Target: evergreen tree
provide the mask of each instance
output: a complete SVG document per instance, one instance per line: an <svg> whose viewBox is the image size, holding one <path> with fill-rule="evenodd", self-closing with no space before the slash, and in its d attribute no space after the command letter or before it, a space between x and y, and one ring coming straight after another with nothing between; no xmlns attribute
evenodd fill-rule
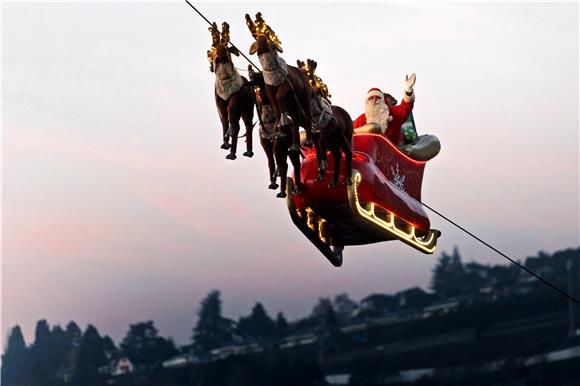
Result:
<svg viewBox="0 0 580 386"><path fill-rule="evenodd" d="M103 343L102 339L97 330L94 326L89 325L82 337L79 349L77 363L73 379L73 384L77 386L92 386L102 383L103 375L99 373L98 369L106 365L107 361L104 351Z"/></svg>
<svg viewBox="0 0 580 386"><path fill-rule="evenodd" d="M464 269L458 249L455 246L453 253L450 257L445 251L438 260L437 264L434 269L431 283L431 287L437 294L440 298L445 299L457 296L461 294L463 288L466 284L466 277Z"/></svg>
<svg viewBox="0 0 580 386"><path fill-rule="evenodd" d="M51 370L54 375L58 371L56 370L65 368L69 365L68 361L70 353L73 348L66 331L65 331L58 325L52 327L51 334L51 342L52 356L54 361L53 366Z"/></svg>
<svg viewBox="0 0 580 386"><path fill-rule="evenodd" d="M315 319L318 319L323 327L329 329L334 329L338 324L337 318L334 309L332 302L327 298L320 298L318 302L312 310L311 317Z"/></svg>
<svg viewBox="0 0 580 386"><path fill-rule="evenodd" d="M217 290L212 290L202 302L197 314L199 318L196 326L193 331L193 349L196 354L201 355L205 355L212 349L226 345L232 342L233 338L232 329L233 331L233 322L221 316L221 305L220 292Z"/></svg>
<svg viewBox="0 0 580 386"><path fill-rule="evenodd" d="M45 381L52 378L56 370L58 364L57 360L53 354L54 348L52 336L48 322L44 319L37 322L35 330L35 339L31 349L31 357L32 363L31 374L31 378L36 379L44 379Z"/></svg>
<svg viewBox="0 0 580 386"><path fill-rule="evenodd" d="M245 338L256 339L274 337L276 334L276 325L272 319L267 314L261 303L257 302L253 308L251 314L247 317L241 317L238 326L238 331L239 335Z"/></svg>
<svg viewBox="0 0 580 386"><path fill-rule="evenodd" d="M131 361L135 366L154 366L173 355L177 354L177 349L172 341L159 336L153 321L150 320L146 322L141 322L130 325L130 328L120 346L122 351Z"/></svg>
<svg viewBox="0 0 580 386"><path fill-rule="evenodd" d="M112 360L116 360L118 359L120 355L120 351L116 346L113 340L112 340L108 335L103 337L103 346L105 354L105 355L109 361Z"/></svg>
<svg viewBox="0 0 580 386"><path fill-rule="evenodd" d="M66 329L67 341L68 339L70 345L73 346L78 347L80 344L82 335L82 331L74 321L70 321L67 325Z"/></svg>
<svg viewBox="0 0 580 386"><path fill-rule="evenodd" d="M18 384L24 378L29 370L29 362L27 362L27 349L22 332L19 326L17 325L10 330L6 348L3 356L1 378L6 384Z"/></svg>
<svg viewBox="0 0 580 386"><path fill-rule="evenodd" d="M285 336L288 332L288 323L283 313L282 312L278 312L276 320L276 325L277 337L281 337Z"/></svg>

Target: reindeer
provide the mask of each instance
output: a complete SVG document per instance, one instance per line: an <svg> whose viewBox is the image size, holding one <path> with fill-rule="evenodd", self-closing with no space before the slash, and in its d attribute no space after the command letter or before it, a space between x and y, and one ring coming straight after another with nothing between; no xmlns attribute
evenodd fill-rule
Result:
<svg viewBox="0 0 580 386"><path fill-rule="evenodd" d="M278 52L282 53L281 43L275 33L263 20L261 13L257 13L255 23L247 13L245 16L247 25L255 40L252 44L249 51L250 55L257 53L263 69L266 93L273 105L276 118L276 126L281 128L287 125L292 125L291 135L292 141L290 152L300 153L300 145L299 122L301 122L306 132L306 145L312 146L311 131L311 116L310 101L312 94L312 90L304 73L297 68L286 64L283 59L278 56Z"/></svg>
<svg viewBox="0 0 580 386"><path fill-rule="evenodd" d="M306 75L313 90L312 104L313 120L313 133L318 146L316 146L318 163L318 168L319 174L315 181L320 182L324 180L328 161L327 158L327 148L333 154L334 162L334 172L332 181L329 185L330 189L338 186L341 156L343 152L345 156L346 166L346 181L347 185L352 185L352 147L353 123L349 114L341 107L329 104L330 94L327 87L315 73L317 62L308 58L306 63L297 59L297 65Z"/></svg>
<svg viewBox="0 0 580 386"><path fill-rule="evenodd" d="M246 138L247 150L242 155L249 157L253 157L252 144L252 124L254 109L254 103L253 92L247 79L241 76L234 66L231 55L239 56L238 50L234 47L228 47L230 36L229 26L227 22L222 23L222 31L221 38L215 21L209 29L212 35L212 47L207 53L210 64L210 71L216 73L215 90L215 99L223 129L223 142L220 148L231 151L225 159L235 160L237 147L238 135L240 128L239 121L241 116L246 128ZM229 137L233 138L230 146Z"/></svg>
<svg viewBox="0 0 580 386"><path fill-rule="evenodd" d="M290 129L289 125L282 126L276 132L275 127L275 116L273 110L273 106L266 93L264 80L261 73L256 73L248 66L249 74L256 91L256 104L258 113L260 117L261 131L261 142L268 158L268 162L271 182L269 188L274 190L280 187L280 191L276 197L285 199L286 195L288 163L287 160L289 157L294 168L295 180L296 181L294 193L301 194L300 157L300 153L288 151L292 144ZM280 176L280 186L276 182L276 176Z"/></svg>
<svg viewBox="0 0 580 386"><path fill-rule="evenodd" d="M262 74L254 72L252 65L248 65L248 75L254 87L256 101L255 99L260 125L260 142L263 149L267 156L270 182L269 189L276 190L279 186L276 182L276 166L274 154L275 128L276 119L272 105L265 92L264 81Z"/></svg>

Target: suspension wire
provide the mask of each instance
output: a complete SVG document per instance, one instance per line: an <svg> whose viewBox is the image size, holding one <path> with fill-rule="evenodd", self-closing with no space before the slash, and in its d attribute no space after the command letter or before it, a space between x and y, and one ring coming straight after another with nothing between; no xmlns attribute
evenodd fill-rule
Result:
<svg viewBox="0 0 580 386"><path fill-rule="evenodd" d="M524 266L508 256L491 245L478 237L458 224L424 203L419 201L421 204L430 210L467 234L478 241L502 256L521 269L525 271L542 282L543 283L578 305L580 306L580 301L568 293L564 291Z"/></svg>
<svg viewBox="0 0 580 386"><path fill-rule="evenodd" d="M571 295L556 286L508 256L480 238L458 224L423 202L418 201L424 206L470 236L489 248L508 260L519 268L523 270L568 299L580 306L580 301L575 298ZM260 72L262 71L240 50L230 41L229 44L234 48L255 68ZM185 0L187 4L207 22L211 26L213 26L211 22L194 6L190 2L189 0ZM218 30L217 32L223 37L222 33Z"/></svg>
<svg viewBox="0 0 580 386"><path fill-rule="evenodd" d="M261 73L261 71L247 56L230 41L229 40L229 44L239 52L257 71ZM189 0L185 0L187 4L205 20L209 25L213 27L213 25L196 7L191 4ZM223 37L223 33L218 30L217 32Z"/></svg>

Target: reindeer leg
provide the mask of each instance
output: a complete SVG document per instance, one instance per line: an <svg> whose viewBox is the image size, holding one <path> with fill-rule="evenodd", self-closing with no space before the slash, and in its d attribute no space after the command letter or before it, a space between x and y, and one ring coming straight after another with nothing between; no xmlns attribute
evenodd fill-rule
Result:
<svg viewBox="0 0 580 386"><path fill-rule="evenodd" d="M288 165L287 162L287 157L288 156L286 139L278 138L274 141L273 150L276 162L277 168L277 173L280 178L280 192L275 197L282 198L286 198L286 184L287 186L286 178Z"/></svg>
<svg viewBox="0 0 580 386"><path fill-rule="evenodd" d="M307 87L306 91L305 91L300 100L303 112L304 118L304 128L306 132L306 137L305 146L311 147L313 143L312 134L312 115L311 106L310 102L312 97L312 91L310 87Z"/></svg>
<svg viewBox="0 0 580 386"><path fill-rule="evenodd" d="M291 116L292 122L292 144L289 150L291 153L298 154L300 153L300 144L299 123L299 118L296 113Z"/></svg>
<svg viewBox="0 0 580 386"><path fill-rule="evenodd" d="M317 138L313 134L316 152L317 156L318 164L318 168L319 174L315 180L316 182L320 182L324 180L328 162L327 157L328 137L333 128L329 125L323 129Z"/></svg>
<svg viewBox="0 0 580 386"><path fill-rule="evenodd" d="M216 103L220 119L222 126L223 138L222 136L223 141L220 147L226 150L230 148L229 140L229 136L227 134L229 127L227 107L228 106L227 102L220 98L216 92L215 97Z"/></svg>
<svg viewBox="0 0 580 386"><path fill-rule="evenodd" d="M342 154L339 147L337 146L333 146L331 150L334 160L334 172L332 181L329 185L329 188L336 188L338 185L341 158Z"/></svg>
<svg viewBox="0 0 580 386"><path fill-rule="evenodd" d="M287 194L286 193L286 186L287 184L286 179L288 166L286 162L285 164L278 164L278 173L280 177L280 192L275 196L278 198L286 198Z"/></svg>
<svg viewBox="0 0 580 386"><path fill-rule="evenodd" d="M286 98L291 91L287 82L280 84L276 93L276 99L280 112L280 120L278 124L283 127L289 124L287 119L290 114L292 121L291 131L292 139L292 145L289 149L290 152L300 153L300 142L299 131L298 118L296 114L291 113L288 105L286 102Z"/></svg>
<svg viewBox="0 0 580 386"><path fill-rule="evenodd" d="M300 157L299 153L289 153L289 157L291 161L294 168L295 186L294 190L294 194L301 194L302 192L301 174L300 171L301 166L300 161Z"/></svg>
<svg viewBox="0 0 580 386"><path fill-rule="evenodd" d="M276 88L272 86L265 85L265 89L267 97L271 101L271 105L274 111L274 114L276 118L275 126L275 136L279 136L283 135L279 125L281 117L281 112L280 108L276 99Z"/></svg>
<svg viewBox="0 0 580 386"><path fill-rule="evenodd" d="M274 155L273 146L273 142L268 139L260 138L260 142L266 154L268 162L269 173L270 181L269 189L275 190L278 188L278 184L276 182L276 175Z"/></svg>
<svg viewBox="0 0 580 386"><path fill-rule="evenodd" d="M253 108L252 111L242 114L242 118L246 129L246 152L243 153L243 155L250 158L254 155L253 150L253 141L252 137L253 127L252 121L253 117Z"/></svg>
<svg viewBox="0 0 580 386"><path fill-rule="evenodd" d="M236 156L238 137L240 126L239 122L240 118L239 112L237 110L235 100L233 102L231 99L228 109L228 115L230 123L230 127L229 132L232 139L232 145L230 149L230 154L226 155L226 159L234 160L237 158Z"/></svg>

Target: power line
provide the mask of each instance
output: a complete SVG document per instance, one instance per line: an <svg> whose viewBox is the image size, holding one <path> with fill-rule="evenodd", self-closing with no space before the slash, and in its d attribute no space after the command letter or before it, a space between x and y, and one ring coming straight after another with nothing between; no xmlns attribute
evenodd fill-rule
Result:
<svg viewBox="0 0 580 386"><path fill-rule="evenodd" d="M461 230L481 243L494 251L505 258L518 267L528 273L573 302L580 306L580 301L578 300L568 293L564 291L524 266L508 256L480 238L458 224L426 204L420 201L421 204L433 212L447 221Z"/></svg>
<svg viewBox="0 0 580 386"><path fill-rule="evenodd" d="M247 56L230 41L229 40L229 44L239 52L253 67L257 69L257 71L261 73L261 71ZM187 0L185 0L188 5L206 21L209 25L213 27L213 25L200 11ZM223 37L223 34L218 30L217 32Z"/></svg>
<svg viewBox="0 0 580 386"><path fill-rule="evenodd" d="M519 263L480 238L458 224L423 202L418 201L424 206L470 236L508 260L519 268L525 271L565 297L580 306L580 301L532 271ZM262 71L240 50L230 41L229 44L234 48L255 68L260 72ZM187 4L207 22L211 26L213 26L211 22L194 6L187 0L185 0ZM217 31L222 36L223 36L221 32Z"/></svg>

